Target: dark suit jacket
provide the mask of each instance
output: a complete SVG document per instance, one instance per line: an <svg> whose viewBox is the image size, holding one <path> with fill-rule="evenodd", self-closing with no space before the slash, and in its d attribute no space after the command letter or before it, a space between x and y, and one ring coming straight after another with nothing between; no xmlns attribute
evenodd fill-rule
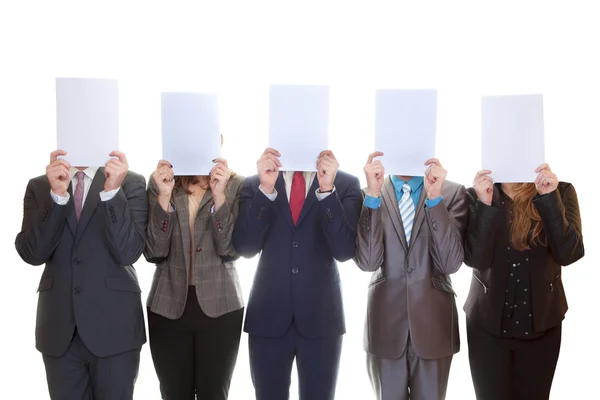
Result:
<svg viewBox="0 0 600 400"><path fill-rule="evenodd" d="M528 252L531 289L531 301L533 309L533 328L535 332L543 332L557 325L563 320L568 307L561 278L562 266L566 266L584 257L584 250L578 202L574 187L569 183L560 182L556 190L544 196L535 196L533 202L540 216L544 235L547 241L547 246L534 246ZM507 267L505 254L508 243L507 214L501 209L499 188L495 187L493 197L492 206L488 206L479 201L475 191L471 188L467 191L470 211L465 248L465 263L474 269L469 295L463 308L468 318L478 323L491 333L500 335L505 292L509 271Z"/></svg>
<svg viewBox="0 0 600 400"><path fill-rule="evenodd" d="M255 176L246 179L241 190L239 216L233 233L233 244L238 254L244 257L252 257L260 252L260 258L249 299L244 331L254 335L268 337L279 337L285 334L294 320L299 331L303 336L311 338L342 335L345 331L345 324L339 274L336 261L347 261L353 257L356 238L356 228L362 200L358 178L339 171L334 182L336 191L321 201L317 200L315 193L319 181L315 178L306 199L296 227L293 223L283 177L280 173L275 187L278 193L277 200L271 201L258 189L259 179Z"/></svg>
<svg viewBox="0 0 600 400"><path fill-rule="evenodd" d="M56 204L51 197L49 184L45 175L29 180L24 200L24 215L22 229L16 238L16 248L23 261L33 265L46 264L38 288L39 294L36 327L36 347L42 354L58 357L66 351L72 339L75 327L89 350L98 357L105 357L141 347L146 340L140 290L133 264L141 255L144 248L147 213L147 202L144 177L129 171L114 199L102 203L99 196L105 184L104 169L100 167L92 182L78 223L76 218L72 190L69 202L63 206Z"/></svg>
<svg viewBox="0 0 600 400"><path fill-rule="evenodd" d="M397 199L392 181L388 176L382 189L382 206L378 209L370 209L363 204L356 248L356 263L364 271L374 271L369 286L367 313L364 337L364 347L367 352L381 358L399 359L405 351L409 334L415 351L420 358L433 359L448 357L459 351L460 345L457 311L454 292L449 275L457 271L463 263L463 243L468 211L464 186L447 180L444 184L442 194L444 201L428 210L425 206L426 190L422 190L418 205L415 209L415 218L409 247L407 244Z"/></svg>

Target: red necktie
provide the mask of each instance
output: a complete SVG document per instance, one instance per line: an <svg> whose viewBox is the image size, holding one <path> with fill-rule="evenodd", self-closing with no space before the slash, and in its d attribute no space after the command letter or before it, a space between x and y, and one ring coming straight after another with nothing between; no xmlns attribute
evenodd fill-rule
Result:
<svg viewBox="0 0 600 400"><path fill-rule="evenodd" d="M290 195L290 208L294 225L296 225L302 209L303 204L305 200L306 190L306 183L304 179L303 172L296 171L293 177Z"/></svg>

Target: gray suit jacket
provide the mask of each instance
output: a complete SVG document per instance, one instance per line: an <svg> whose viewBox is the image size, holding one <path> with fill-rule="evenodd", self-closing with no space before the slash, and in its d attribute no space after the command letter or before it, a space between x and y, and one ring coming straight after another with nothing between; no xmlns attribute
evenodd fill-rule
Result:
<svg viewBox="0 0 600 400"><path fill-rule="evenodd" d="M188 282L188 271L190 263L190 244L188 194L183 190L174 190L171 201L175 211L171 213L165 212L157 201L157 191L152 177L148 186L149 218L146 247L144 254L147 260L157 265L147 303L152 312L171 319L178 319L183 314L189 285L195 285L196 293L200 305L205 314L211 317L217 317L243 307L242 292L234 262L239 257L230 243L239 206L239 194L243 178L236 175L230 178L226 191L226 202L216 213L210 213L214 202L209 188L201 202L195 222L195 231L194 282Z"/></svg>
<svg viewBox="0 0 600 400"><path fill-rule="evenodd" d="M141 255L144 247L147 215L147 203L144 177L129 171L116 195L110 200L102 202L99 195L105 184L104 168L100 168L94 176L79 219L77 222L71 185L67 188L71 196L66 205L58 205L51 199L49 183L45 175L30 180L25 194L23 225L15 243L18 253L25 262L35 265L46 264L37 290L39 294L36 325L36 348L44 354L57 358L64 354L72 340L75 327L86 346L96 356L105 357L140 348L146 339L140 288L133 265Z"/></svg>
<svg viewBox="0 0 600 400"><path fill-rule="evenodd" d="M382 358L399 358L404 353L409 333L416 354L421 358L432 359L447 357L459 351L460 345L456 304L449 274L456 272L463 262L463 242L468 210L464 186L449 181L445 181L442 193L444 201L431 209L425 207L426 192L423 188L416 211L409 248L407 245L394 188L389 176L385 181L382 191L382 206L377 210L370 209L363 204L358 231L355 261L362 270L374 272L369 286L368 303L364 340L364 348L369 353Z"/></svg>

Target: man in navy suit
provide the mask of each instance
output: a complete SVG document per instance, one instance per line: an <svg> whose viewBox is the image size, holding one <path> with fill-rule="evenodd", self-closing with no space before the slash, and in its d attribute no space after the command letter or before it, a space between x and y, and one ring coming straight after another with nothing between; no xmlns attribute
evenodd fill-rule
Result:
<svg viewBox="0 0 600 400"><path fill-rule="evenodd" d="M316 162L317 172L280 172L279 151L267 148L257 163L258 175L246 179L241 190L239 215L233 235L233 243L239 255L247 258L261 254L247 308L244 330L249 334L249 351L252 377L257 400L280 400L289 398L291 368L295 357L298 370L300 400L334 400L339 361L345 325L339 273L335 261L347 261L354 256L357 225L362 203L359 179L338 170L339 164L331 151L323 151Z"/></svg>

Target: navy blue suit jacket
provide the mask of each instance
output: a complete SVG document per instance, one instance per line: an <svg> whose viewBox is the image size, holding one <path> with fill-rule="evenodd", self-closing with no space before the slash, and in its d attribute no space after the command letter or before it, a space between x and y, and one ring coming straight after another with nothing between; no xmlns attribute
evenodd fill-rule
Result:
<svg viewBox="0 0 600 400"><path fill-rule="evenodd" d="M284 182L281 172L275 187L278 193L275 201L269 200L259 189L259 177L255 176L246 179L241 189L239 214L233 234L233 244L238 254L247 258L253 257L260 252L260 257L248 303L244 330L250 334L266 337L281 337L287 332L293 320L301 334L309 338L337 336L345 333L345 324L340 279L336 261L347 261L353 257L356 243L356 230L362 203L362 195L358 178L340 171L334 180L335 192L320 202L314 194L319 185L316 176L304 204L297 225L294 227Z"/></svg>

